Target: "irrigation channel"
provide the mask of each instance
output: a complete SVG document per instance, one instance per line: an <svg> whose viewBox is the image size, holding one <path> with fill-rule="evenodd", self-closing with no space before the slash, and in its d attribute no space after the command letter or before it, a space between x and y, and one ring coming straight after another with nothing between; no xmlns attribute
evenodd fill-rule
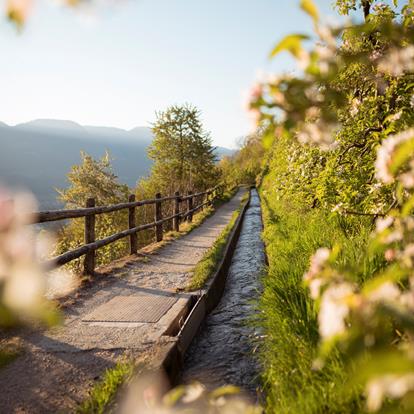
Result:
<svg viewBox="0 0 414 414"><path fill-rule="evenodd" d="M186 354L182 374L181 382L186 383L197 381L201 382L209 389L229 384L238 386L254 398L257 394L259 365L254 356L254 349L259 333L251 322L256 312L256 304L261 288L260 278L262 269L265 263L264 245L261 239L262 223L260 201L257 191L253 189L251 193L251 200L243 221L241 232L228 273L224 294L219 304L205 320L199 332Z"/></svg>

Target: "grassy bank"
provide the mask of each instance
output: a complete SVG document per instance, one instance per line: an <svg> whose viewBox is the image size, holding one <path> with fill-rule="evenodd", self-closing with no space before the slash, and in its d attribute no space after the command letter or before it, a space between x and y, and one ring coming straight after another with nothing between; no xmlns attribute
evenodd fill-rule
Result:
<svg viewBox="0 0 414 414"><path fill-rule="evenodd" d="M113 368L106 370L102 379L96 383L90 392L89 397L82 402L76 411L79 414L100 414L105 412L109 404L113 402L121 385L125 383L130 378L133 373L134 369L133 363L125 362L120 362Z"/></svg>
<svg viewBox="0 0 414 414"><path fill-rule="evenodd" d="M242 208L248 197L248 192L242 198L241 205L233 214L229 222L212 246L206 252L200 262L195 266L192 277L186 290L190 291L201 289L207 281L214 273L223 257L225 248L230 234L233 229L240 214Z"/></svg>
<svg viewBox="0 0 414 414"><path fill-rule="evenodd" d="M344 271L353 269L358 278L357 282L369 277L377 266L381 265L378 259L367 254L366 247L370 225L368 220L357 218L350 226L331 214L319 209L305 208L301 202L293 197L289 200L279 198L271 177L266 177L263 183L261 193L264 222L264 239L269 260L268 272L264 280L264 291L260 303L262 317L261 322L265 332L261 355L264 370L263 375L267 398L267 413L343 413L358 412L362 407L360 389L347 381L347 375L339 353L334 357L320 370L313 369L313 362L317 356L319 339L315 305L303 285L302 278L309 265L310 256L320 247L331 247L338 244L342 246L342 252L338 260Z"/></svg>

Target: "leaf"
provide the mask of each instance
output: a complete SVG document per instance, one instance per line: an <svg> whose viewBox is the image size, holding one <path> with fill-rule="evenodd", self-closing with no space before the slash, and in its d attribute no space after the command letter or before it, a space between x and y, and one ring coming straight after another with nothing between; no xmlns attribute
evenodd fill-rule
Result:
<svg viewBox="0 0 414 414"><path fill-rule="evenodd" d="M185 395L186 390L185 386L181 385L176 387L170 391L165 395L163 399L163 403L168 407L172 407L173 406L181 399L183 395Z"/></svg>
<svg viewBox="0 0 414 414"><path fill-rule="evenodd" d="M303 40L308 40L309 36L302 34L291 34L282 39L275 47L272 51L270 55L271 58L275 57L279 53L286 50L296 57L299 57L300 53L302 49L302 44L301 44Z"/></svg>
<svg viewBox="0 0 414 414"><path fill-rule="evenodd" d="M214 390L210 395L211 398L216 399L223 396L236 395L240 394L242 390L238 387L230 385L226 385L228 386L223 386Z"/></svg>
<svg viewBox="0 0 414 414"><path fill-rule="evenodd" d="M300 6L307 14L311 16L314 21L314 23L317 23L319 20L319 13L317 8L313 1L314 0L301 0Z"/></svg>
<svg viewBox="0 0 414 414"><path fill-rule="evenodd" d="M392 164L391 165L391 169L394 174L410 159L414 151L414 133L412 137L398 146L393 156Z"/></svg>

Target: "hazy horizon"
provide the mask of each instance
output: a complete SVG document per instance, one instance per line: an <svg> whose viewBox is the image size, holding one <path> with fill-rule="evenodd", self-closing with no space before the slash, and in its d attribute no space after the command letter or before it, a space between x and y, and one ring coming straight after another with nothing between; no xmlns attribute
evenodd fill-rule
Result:
<svg viewBox="0 0 414 414"><path fill-rule="evenodd" d="M0 46L6 59L0 84L4 98L0 103L1 120L11 126L40 118L70 120L82 125L97 125L128 130L137 125L148 126L155 121L155 112L164 110L171 104L191 103L200 108L205 129L211 132L214 145L234 148L238 139L251 131L250 121L243 107L244 95L254 83L258 71L278 71L291 70L295 67L289 56L284 54L275 62L268 61L269 51L280 38L300 27L303 32L312 33L312 20L299 9L299 0L292 2L233 0L225 1L194 2L190 0L156 0L137 0L103 6L97 6L81 13L46 2L37 3L21 34L17 34L14 27L4 22L0 24ZM321 12L332 16L331 0L317 0Z"/></svg>

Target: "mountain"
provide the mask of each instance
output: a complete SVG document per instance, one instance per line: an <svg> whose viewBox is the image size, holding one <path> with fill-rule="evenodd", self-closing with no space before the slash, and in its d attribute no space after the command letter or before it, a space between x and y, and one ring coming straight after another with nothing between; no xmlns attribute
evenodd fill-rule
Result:
<svg viewBox="0 0 414 414"><path fill-rule="evenodd" d="M128 131L116 128L93 126L83 126L71 121L40 119L12 127L0 122L0 182L13 187L28 189L36 195L41 209L49 209L60 208L61 204L57 201L55 188L65 188L68 184L66 176L72 165L80 163L80 150L86 152L95 158L102 157L107 149L111 153L113 167L121 182L134 187L138 179L148 174L151 166L151 161L147 156L146 149L153 139L151 129L146 127L138 127ZM219 158L231 154L232 150L219 147L216 151Z"/></svg>
<svg viewBox="0 0 414 414"><path fill-rule="evenodd" d="M37 120L25 124L21 124L14 127L0 125L0 181L14 187L22 187L30 190L37 196L41 209L57 208L61 207L57 200L55 188L65 188L68 184L66 176L71 166L80 162L80 150L84 151L96 158L103 156L106 149L110 152L113 159L113 167L120 181L134 187L137 180L148 173L151 163L146 154L146 149L152 140L151 131L147 128L131 132L120 130L115 131L111 128L91 127L84 127L71 121Z"/></svg>

